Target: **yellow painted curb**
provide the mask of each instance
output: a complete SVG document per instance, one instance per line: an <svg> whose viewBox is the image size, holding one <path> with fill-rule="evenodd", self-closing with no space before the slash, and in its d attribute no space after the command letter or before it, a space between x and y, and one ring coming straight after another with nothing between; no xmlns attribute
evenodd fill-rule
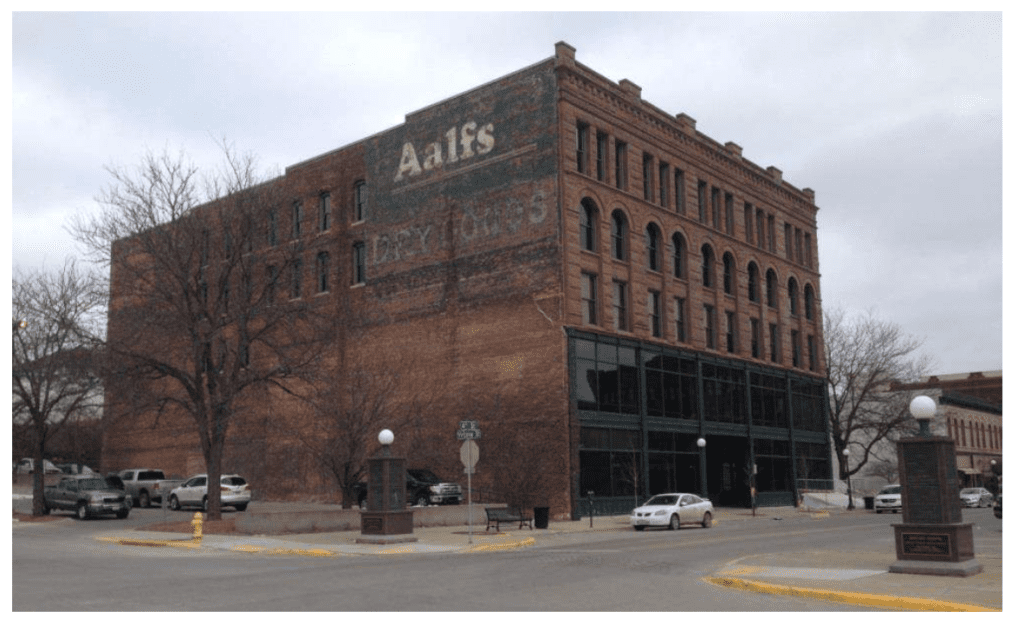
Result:
<svg viewBox="0 0 1024 630"><path fill-rule="evenodd" d="M762 593L803 597L866 606L921 611L950 612L999 612L1001 610L947 601L918 598L890 596L866 593L848 592L771 584L728 577L704 577L705 582L719 586Z"/></svg>
<svg viewBox="0 0 1024 630"><path fill-rule="evenodd" d="M136 539L118 538L96 538L97 541L118 544L128 546L167 547L185 548L196 549L201 548L201 544L188 540L170 540L148 539Z"/></svg>
<svg viewBox="0 0 1024 630"><path fill-rule="evenodd" d="M531 537L517 542L491 544L478 547L472 547L466 550L466 553L471 553L487 551L500 551L535 545L536 540Z"/></svg>

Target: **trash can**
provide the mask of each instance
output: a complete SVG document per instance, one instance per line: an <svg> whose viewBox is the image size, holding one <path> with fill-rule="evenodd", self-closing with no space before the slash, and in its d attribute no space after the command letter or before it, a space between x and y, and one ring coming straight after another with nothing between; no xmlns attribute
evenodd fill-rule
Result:
<svg viewBox="0 0 1024 630"><path fill-rule="evenodd" d="M549 507L533 507L534 521L534 527L538 529L547 529L549 517Z"/></svg>
<svg viewBox="0 0 1024 630"><path fill-rule="evenodd" d="M863 498L866 509L870 510L874 509L874 497L870 496L863 497Z"/></svg>

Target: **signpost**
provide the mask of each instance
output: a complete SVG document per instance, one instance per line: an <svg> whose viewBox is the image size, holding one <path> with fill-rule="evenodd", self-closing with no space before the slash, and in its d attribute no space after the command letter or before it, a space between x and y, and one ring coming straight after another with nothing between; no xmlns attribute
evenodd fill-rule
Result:
<svg viewBox="0 0 1024 630"><path fill-rule="evenodd" d="M459 422L459 428L456 433L456 437L463 442L459 452L462 463L466 466L465 471L468 477L468 511L469 543L472 544L472 474L475 465L479 459L479 449L475 441L482 436L476 420L465 420Z"/></svg>

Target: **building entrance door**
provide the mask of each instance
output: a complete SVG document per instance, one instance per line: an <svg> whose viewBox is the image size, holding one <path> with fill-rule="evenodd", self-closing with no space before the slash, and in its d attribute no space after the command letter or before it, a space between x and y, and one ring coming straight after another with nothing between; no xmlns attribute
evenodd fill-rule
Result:
<svg viewBox="0 0 1024 630"><path fill-rule="evenodd" d="M707 439L707 447L708 495L715 506L749 507L749 490L746 479L746 469L749 451L748 439L742 437L712 436Z"/></svg>

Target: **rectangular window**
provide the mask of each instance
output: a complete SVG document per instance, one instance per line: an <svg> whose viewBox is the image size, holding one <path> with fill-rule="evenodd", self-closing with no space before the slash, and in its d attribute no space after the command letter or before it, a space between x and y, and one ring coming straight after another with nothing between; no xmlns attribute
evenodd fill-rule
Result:
<svg viewBox="0 0 1024 630"><path fill-rule="evenodd" d="M679 169L675 169L674 176L675 210L678 214L683 215L685 212L685 180L683 171Z"/></svg>
<svg viewBox="0 0 1024 630"><path fill-rule="evenodd" d="M597 134L596 159L597 179L603 182L607 181L608 159L608 137L606 133L598 131Z"/></svg>
<svg viewBox="0 0 1024 630"><path fill-rule="evenodd" d="M276 300L277 287L278 281L278 268L273 265L267 267L267 277L268 285L266 291L266 300L268 304L274 304Z"/></svg>
<svg viewBox="0 0 1024 630"><path fill-rule="evenodd" d="M295 259L291 265L291 284L290 297L294 299L300 298L302 295L302 263L301 259Z"/></svg>
<svg viewBox="0 0 1024 630"><path fill-rule="evenodd" d="M365 245L362 241L353 244L353 285L365 284Z"/></svg>
<svg viewBox="0 0 1024 630"><path fill-rule="evenodd" d="M354 218L353 223L357 223L366 220L368 213L368 188L365 181L359 181L355 184L354 191Z"/></svg>
<svg viewBox="0 0 1024 630"><path fill-rule="evenodd" d="M801 358L800 335L798 330L792 330L791 333L792 353L793 363L793 367L800 367L801 363Z"/></svg>
<svg viewBox="0 0 1024 630"><path fill-rule="evenodd" d="M644 199L651 202L654 202L654 185L653 158L650 154L644 153L642 160L643 189Z"/></svg>
<svg viewBox="0 0 1024 630"><path fill-rule="evenodd" d="M811 241L811 237L810 233L804 232L804 246L805 264L809 267L813 267L812 256Z"/></svg>
<svg viewBox="0 0 1024 630"><path fill-rule="evenodd" d="M276 210L270 210L267 215L267 242L269 246L276 246L278 243L278 216Z"/></svg>
<svg viewBox="0 0 1024 630"><path fill-rule="evenodd" d="M617 281L613 281L613 311L615 319L615 326L617 330L628 330L628 312L627 307L628 301L627 286L625 282Z"/></svg>
<svg viewBox="0 0 1024 630"><path fill-rule="evenodd" d="M736 352L737 331L736 330L736 317L735 313L726 311L726 323L727 327L726 334L727 352L732 353Z"/></svg>
<svg viewBox="0 0 1024 630"><path fill-rule="evenodd" d="M588 157L588 137L589 125L578 121L576 127L576 163L577 171L581 173L587 173Z"/></svg>
<svg viewBox="0 0 1024 630"><path fill-rule="evenodd" d="M329 230L331 222L331 201L329 193L321 193L319 200L319 208L318 227L321 232Z"/></svg>
<svg viewBox="0 0 1024 630"><path fill-rule="evenodd" d="M648 307L650 319L650 328L652 337L662 337L661 316L661 306L660 293L656 291L650 291L648 297Z"/></svg>
<svg viewBox="0 0 1024 630"><path fill-rule="evenodd" d="M712 224L714 229L719 230L721 229L721 193L720 189L716 187L712 187L711 205L712 215Z"/></svg>
<svg viewBox="0 0 1024 630"><path fill-rule="evenodd" d="M775 219L774 215L768 215L767 224L768 251L773 254L777 251L776 248Z"/></svg>
<svg viewBox="0 0 1024 630"><path fill-rule="evenodd" d="M816 370L817 366L817 352L814 335L807 335L808 361L808 368L812 371Z"/></svg>
<svg viewBox="0 0 1024 630"><path fill-rule="evenodd" d="M750 318L751 338L751 356L754 358L761 358L760 343L762 333L760 320L756 318Z"/></svg>
<svg viewBox="0 0 1024 630"><path fill-rule="evenodd" d="M698 180L698 219L700 223L706 224L708 220L707 209L707 186L706 182Z"/></svg>
<svg viewBox="0 0 1024 630"><path fill-rule="evenodd" d="M684 298L676 298L675 302L676 310L675 316L676 334L678 341L685 342L687 338L686 331L686 306Z"/></svg>
<svg viewBox="0 0 1024 630"><path fill-rule="evenodd" d="M731 236L734 235L734 196L730 193L725 193L725 205L724 216L726 233Z"/></svg>
<svg viewBox="0 0 1024 630"><path fill-rule="evenodd" d="M616 141L615 146L615 184L618 189L626 190L628 183L628 145L622 141Z"/></svg>
<svg viewBox="0 0 1024 630"><path fill-rule="evenodd" d="M300 238L303 216L303 208L301 202L295 202L292 207L292 215L291 238L296 239Z"/></svg>
<svg viewBox="0 0 1024 630"><path fill-rule="evenodd" d="M784 239L785 255L788 260L793 260L792 226L787 221L784 225Z"/></svg>
<svg viewBox="0 0 1024 630"><path fill-rule="evenodd" d="M714 349L715 347L716 334L715 323L715 310L712 305L704 304L704 316L705 340L705 344L708 349Z"/></svg>
<svg viewBox="0 0 1024 630"><path fill-rule="evenodd" d="M232 255L233 249L233 241L232 234L230 230L224 230L224 260L230 260Z"/></svg>
<svg viewBox="0 0 1024 630"><path fill-rule="evenodd" d="M803 242L802 231L796 228L795 233L796 242L795 245L795 257L797 264L804 265L804 260L802 242Z"/></svg>
<svg viewBox="0 0 1024 630"><path fill-rule="evenodd" d="M779 363L779 349L778 328L776 324L769 324L769 328L770 360L775 363Z"/></svg>
<svg viewBox="0 0 1024 630"><path fill-rule="evenodd" d="M659 202L661 206L666 208L668 208L669 165L665 162L661 162L659 166Z"/></svg>
<svg viewBox="0 0 1024 630"><path fill-rule="evenodd" d="M763 250L765 246L764 221L764 213L761 209L757 209L756 214L756 234L757 246Z"/></svg>
<svg viewBox="0 0 1024 630"><path fill-rule="evenodd" d="M753 208L751 203L744 203L744 214L745 234L747 243L752 244L754 243L753 219Z"/></svg>
<svg viewBox="0 0 1024 630"><path fill-rule="evenodd" d="M581 302L583 322L586 324L597 325L596 292L597 294L597 279L595 275L585 272L581 274Z"/></svg>
<svg viewBox="0 0 1024 630"><path fill-rule="evenodd" d="M329 252L319 252L317 256L317 267L316 271L317 275L317 289L318 293L324 293L329 291Z"/></svg>

